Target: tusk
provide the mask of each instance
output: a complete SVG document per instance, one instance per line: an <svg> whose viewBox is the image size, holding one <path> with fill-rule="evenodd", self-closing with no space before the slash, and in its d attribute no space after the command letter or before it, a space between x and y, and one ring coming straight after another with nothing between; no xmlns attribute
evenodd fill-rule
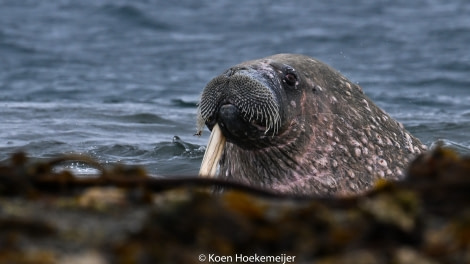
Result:
<svg viewBox="0 0 470 264"><path fill-rule="evenodd" d="M206 149L200 169L199 174L200 177L206 177L213 178L216 176L217 166L224 148L226 140L220 129L218 124L216 123L212 130Z"/></svg>

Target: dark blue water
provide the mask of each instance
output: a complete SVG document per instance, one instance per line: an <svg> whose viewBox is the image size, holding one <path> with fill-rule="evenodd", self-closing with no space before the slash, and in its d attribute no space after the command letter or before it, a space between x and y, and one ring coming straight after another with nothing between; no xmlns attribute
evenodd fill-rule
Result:
<svg viewBox="0 0 470 264"><path fill-rule="evenodd" d="M194 136L196 106L200 92L209 80L229 67L242 61L284 52L310 55L326 62L360 85L373 100L429 146L441 139L466 151L470 145L470 2L427 0L370 1L366 0L344 1L229 1L196 1L64 0L48 1L26 0L0 0L0 161L21 148L35 158L48 158L61 153L83 153L93 156L103 163L143 164L152 175L193 175L197 173L209 132L199 138ZM86 173L88 168L70 164L71 169Z"/></svg>

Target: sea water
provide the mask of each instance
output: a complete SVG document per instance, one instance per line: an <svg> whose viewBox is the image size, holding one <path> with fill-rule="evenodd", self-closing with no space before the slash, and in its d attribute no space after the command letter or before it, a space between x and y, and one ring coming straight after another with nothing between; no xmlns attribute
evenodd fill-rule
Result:
<svg viewBox="0 0 470 264"><path fill-rule="evenodd" d="M23 149L31 158L45 159L66 153L86 154L105 164L121 163L144 166L150 174L173 177L197 174L209 134L207 128L202 137L192 136L196 131L196 109L201 91L208 81L235 63L279 53L300 53L315 57L337 69L352 81L359 84L369 97L428 146L441 142L457 147L460 151L469 153L470 137L470 2L425 0L371 1L362 0L348 1L256 1L204 0L198 1L62 0L45 1L27 0L0 0L0 161L8 158L13 153ZM72 163L67 165L76 172L86 174L94 170L82 164Z"/></svg>

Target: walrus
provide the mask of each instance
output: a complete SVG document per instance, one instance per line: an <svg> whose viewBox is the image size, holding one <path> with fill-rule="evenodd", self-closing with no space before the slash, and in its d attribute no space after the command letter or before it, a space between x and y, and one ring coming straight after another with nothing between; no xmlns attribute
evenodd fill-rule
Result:
<svg viewBox="0 0 470 264"><path fill-rule="evenodd" d="M425 150L425 146L399 123L376 105L366 96L360 86L350 81L336 70L316 59L299 54L278 54L264 58L245 62L230 68L210 81L203 89L197 111L197 127L199 135L205 125L212 131L200 171L201 177L214 177L232 180L281 193L309 195L348 195L367 191L379 178L401 179L411 158Z"/></svg>

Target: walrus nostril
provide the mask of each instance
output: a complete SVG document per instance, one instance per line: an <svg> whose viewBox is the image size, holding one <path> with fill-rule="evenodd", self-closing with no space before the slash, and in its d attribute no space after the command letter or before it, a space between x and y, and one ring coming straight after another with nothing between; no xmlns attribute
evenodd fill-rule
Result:
<svg viewBox="0 0 470 264"><path fill-rule="evenodd" d="M237 72L244 70L248 70L248 68L246 67L234 67L230 68L224 72L224 74L226 77L230 77L234 75Z"/></svg>

